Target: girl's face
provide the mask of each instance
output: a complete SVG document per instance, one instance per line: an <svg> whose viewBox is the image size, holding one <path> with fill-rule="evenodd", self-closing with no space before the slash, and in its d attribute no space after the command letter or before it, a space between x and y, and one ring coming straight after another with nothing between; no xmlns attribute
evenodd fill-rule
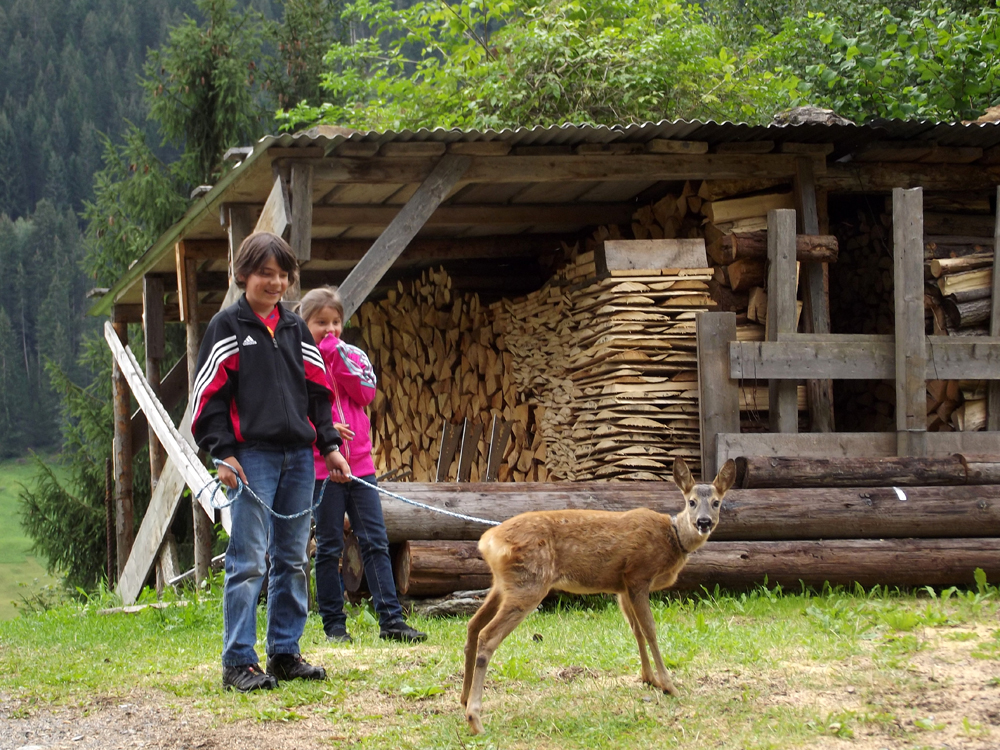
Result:
<svg viewBox="0 0 1000 750"><path fill-rule="evenodd" d="M341 315L339 311L331 307L323 307L312 314L306 322L317 346L322 339L329 335L339 338L342 332L343 327L343 323Z"/></svg>
<svg viewBox="0 0 1000 750"><path fill-rule="evenodd" d="M247 301L255 313L262 316L269 314L282 298L289 285L289 273L281 268L273 257L268 257L266 261L252 272L244 279L240 279L244 282Z"/></svg>

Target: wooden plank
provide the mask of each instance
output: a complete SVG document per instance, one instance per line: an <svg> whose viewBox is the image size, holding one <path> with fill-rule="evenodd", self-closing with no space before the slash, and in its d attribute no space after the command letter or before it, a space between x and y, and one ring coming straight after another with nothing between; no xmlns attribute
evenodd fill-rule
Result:
<svg viewBox="0 0 1000 750"><path fill-rule="evenodd" d="M161 378L158 397L167 410L172 409L180 403L182 398L187 395L187 360L186 355L178 360L165 377ZM131 415L132 455L136 455L146 444L149 436L148 422L142 410L137 408Z"/></svg>
<svg viewBox="0 0 1000 750"><path fill-rule="evenodd" d="M837 192L855 193L872 192L887 192L899 187L908 188L922 187L927 190L969 192L976 191L994 191L1000 179L1000 170L996 167L969 166L952 164L940 165L913 162L896 164L876 163L859 163L839 164L828 167L824 175L817 175L817 188Z"/></svg>
<svg viewBox="0 0 1000 750"><path fill-rule="evenodd" d="M713 540L774 540L815 539L993 537L1000 535L1000 485L913 487L902 490L905 501L891 487L743 489L731 489L723 503L719 525L712 535ZM626 511L643 506L664 513L676 513L684 501L672 482L586 482L550 483L385 483L384 488L422 503L479 518L501 521L526 511L567 509ZM487 527L388 499L382 504L389 542L442 539L477 540ZM743 435L747 438L828 439L837 433L809 433L800 435Z"/></svg>
<svg viewBox="0 0 1000 750"><path fill-rule="evenodd" d="M895 335L896 425L900 441L899 455L926 456L925 436L927 423L926 410L926 390L927 350L924 329L923 272L923 214L922 188L907 190L898 188L893 191Z"/></svg>
<svg viewBox="0 0 1000 750"><path fill-rule="evenodd" d="M113 367L112 380L114 429L113 440L113 457L116 547L117 559L116 572L120 579L129 556L134 540L133 479L131 444L131 427L129 393L127 378L121 366L117 364ZM105 322L105 336L120 346L128 346L128 325L112 313L114 322Z"/></svg>
<svg viewBox="0 0 1000 750"><path fill-rule="evenodd" d="M433 171L421 185L407 204L403 207L360 262L356 265L340 287L346 320L350 318L409 243L463 175L471 161L470 157L447 154L442 157Z"/></svg>
<svg viewBox="0 0 1000 750"><path fill-rule="evenodd" d="M802 262L801 267L801 280L803 288L803 299L805 330L820 334L830 333L829 298L827 280L827 267L824 263ZM813 159L804 158L799 160L793 191L798 211L799 231L807 235L818 235L820 230ZM833 385L830 379L808 380L806 385L809 403L811 432L830 432L834 431Z"/></svg>
<svg viewBox="0 0 1000 750"><path fill-rule="evenodd" d="M143 585L149 576L161 546L161 542L170 528L181 500L185 484L183 476L173 463L168 462L154 491L135 540L133 547L116 586L116 591L126 605L134 603L141 592ZM190 428L189 418L186 414L182 427Z"/></svg>
<svg viewBox="0 0 1000 750"><path fill-rule="evenodd" d="M425 226L504 225L568 224L590 225L626 223L631 221L636 207L630 203L518 204L502 205L462 203L438 207L427 219ZM401 206L361 204L357 205L327 205L313 207L313 221L316 226L387 226L402 210Z"/></svg>
<svg viewBox="0 0 1000 750"><path fill-rule="evenodd" d="M715 462L717 434L739 432L739 388L729 374L729 342L737 340L736 315L731 312L701 313L696 318L699 402L699 419L702 463L702 481L710 481L717 475L719 464Z"/></svg>
<svg viewBox="0 0 1000 750"><path fill-rule="evenodd" d="M768 212L768 309L766 337L768 341L777 341L779 334L796 332L796 244L795 211L787 209L773 209ZM769 384L769 419L771 432L794 433L798 431L798 418L796 385L795 381L771 380Z"/></svg>
<svg viewBox="0 0 1000 750"><path fill-rule="evenodd" d="M795 174L797 156L772 154L760 155L689 154L645 155L593 155L558 156L508 156L501 159L489 157L474 157L462 179L466 183L496 183L646 180L679 180L790 177ZM363 159L339 158L316 160L314 179L338 183L418 183L424 181L435 167L431 159L397 158ZM932 165L925 165L923 169L933 169Z"/></svg>
<svg viewBox="0 0 1000 750"><path fill-rule="evenodd" d="M161 386L161 361L165 352L164 285L161 277L146 274L143 278L143 323L146 376L154 393L159 395ZM149 447L149 455L151 487L155 489L166 458L165 452L147 424L146 428ZM133 435L131 455L135 455L135 441Z"/></svg>
<svg viewBox="0 0 1000 750"><path fill-rule="evenodd" d="M473 424L470 420L465 420L461 440L457 478L458 482L468 482L471 474L472 462L478 458L479 452L479 443L484 427L482 423L477 422Z"/></svg>
<svg viewBox="0 0 1000 750"><path fill-rule="evenodd" d="M1000 380L988 382L987 391L987 420L986 429L992 431L1000 430ZM1000 337L1000 272L997 272L994 265L991 289L992 293L991 298L992 303L989 323L990 337ZM998 201L995 222L994 248L1000 247L1000 185L997 189L997 197Z"/></svg>
<svg viewBox="0 0 1000 750"><path fill-rule="evenodd" d="M831 334L820 336L799 334L779 338L778 342L734 342L730 344L730 376L736 379L766 379L795 380L815 378L866 380L892 379L896 373L894 336ZM970 379L1000 379L1000 337L964 337L928 336L925 380Z"/></svg>
<svg viewBox="0 0 1000 750"><path fill-rule="evenodd" d="M645 144L645 149L647 153L656 154L707 154L709 147L709 143L700 141L688 141L664 139L652 139Z"/></svg>
<svg viewBox="0 0 1000 750"><path fill-rule="evenodd" d="M453 154L471 156L505 156L511 151L511 144L501 141L476 141L474 142L456 142L448 144L447 152Z"/></svg>
<svg viewBox="0 0 1000 750"><path fill-rule="evenodd" d="M279 174L274 180L271 190L263 207L254 231L267 231L282 237L291 221L287 208L288 202L286 194L286 187L283 179ZM293 161L292 167L296 166Z"/></svg>
<svg viewBox="0 0 1000 750"><path fill-rule="evenodd" d="M828 457L875 457L896 455L897 442L895 433L813 433L796 435L774 434L741 434L734 433L718 435L717 461L720 465L730 458L741 456L790 456L819 458ZM927 434L927 456L937 456L957 453L980 454L1000 454L1000 432L937 432Z"/></svg>
<svg viewBox="0 0 1000 750"><path fill-rule="evenodd" d="M378 151L379 155L385 157L437 157L443 155L446 151L446 144L436 141L429 141L399 142L391 141L383 144Z"/></svg>
<svg viewBox="0 0 1000 750"><path fill-rule="evenodd" d="M717 144L714 151L719 154L767 154L774 150L775 145L774 141L736 141Z"/></svg>
<svg viewBox="0 0 1000 750"><path fill-rule="evenodd" d="M957 454L935 457L852 457L820 458L747 456L736 458L737 476L735 488L817 487L861 487L991 485L1000 485L1000 457L995 455L979 456Z"/></svg>
<svg viewBox="0 0 1000 750"><path fill-rule="evenodd" d="M714 224L726 223L749 218L764 216L771 210L780 209L790 209L794 207L794 195L789 192L780 192L747 197L707 202L702 207L703 214Z"/></svg>
<svg viewBox="0 0 1000 750"><path fill-rule="evenodd" d="M311 244L313 216L313 203L312 199L313 183L313 174L312 165L307 163L296 163L291 166L291 189L292 209L290 239L289 243L299 263L311 259Z"/></svg>
<svg viewBox="0 0 1000 750"><path fill-rule="evenodd" d="M603 266L605 270L646 270L670 268L706 268L708 263L704 240L700 238L692 239L617 240L606 240L603 244Z"/></svg>

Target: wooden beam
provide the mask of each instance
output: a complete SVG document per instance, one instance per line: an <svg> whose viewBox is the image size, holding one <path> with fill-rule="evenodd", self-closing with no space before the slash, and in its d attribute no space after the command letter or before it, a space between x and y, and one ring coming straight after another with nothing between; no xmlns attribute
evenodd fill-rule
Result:
<svg viewBox="0 0 1000 750"><path fill-rule="evenodd" d="M417 233L431 214L435 211L467 169L471 161L470 157L445 154L404 207L396 216L345 280L340 290L344 305L345 318L349 319Z"/></svg>
<svg viewBox="0 0 1000 750"><path fill-rule="evenodd" d="M187 394L188 381L187 376L187 358L185 353L175 364L161 380L157 396L166 409L170 410L177 406ZM132 451L134 457L147 443L151 431L144 413L140 408L133 412L131 417Z"/></svg>
<svg viewBox="0 0 1000 750"><path fill-rule="evenodd" d="M907 190L898 188L893 191L895 339L896 422L900 456L926 456L926 381L927 359L924 317L923 285L923 211L922 188Z"/></svg>
<svg viewBox="0 0 1000 750"><path fill-rule="evenodd" d="M986 429L993 431L1000 430L1000 380L989 382L987 388L987 420ZM994 256L994 271L992 279L991 311L989 321L990 337L1000 337L1000 269L996 269L996 261ZM998 185L995 223L994 248L1000 247L1000 187Z"/></svg>
<svg viewBox="0 0 1000 750"><path fill-rule="evenodd" d="M283 237L291 221L288 209L289 201L287 193L287 188L281 174L275 176L273 184L254 231L267 231Z"/></svg>
<svg viewBox="0 0 1000 750"><path fill-rule="evenodd" d="M121 367L116 364L113 369L112 378L114 428L113 443L113 458L117 563L117 574L120 579L134 543L133 476L131 445L131 430L129 391L126 376ZM112 314L112 322L105 323L106 337L112 337L119 346L128 346L128 324Z"/></svg>
<svg viewBox="0 0 1000 750"><path fill-rule="evenodd" d="M794 380L816 378L863 380L877 380L892 379L896 372L895 338L891 335L798 334L791 336L779 336L778 342L734 342L730 344L730 376L736 379L771 379ZM1000 337L965 337L927 336L926 380L967 379L1000 379Z"/></svg>
<svg viewBox="0 0 1000 750"><path fill-rule="evenodd" d="M774 177L792 177L796 170L796 156L776 154L756 155L727 155L723 154L613 155L588 154L560 156L538 156L474 157L461 181L465 183L488 183L663 180L761 178ZM423 182L433 170L434 162L426 159L381 157L369 159L338 158L317 160L313 178L321 182L378 184L383 183L403 184ZM817 163L817 174L826 170L824 163Z"/></svg>
<svg viewBox="0 0 1000 750"><path fill-rule="evenodd" d="M717 450L716 434L739 432L739 388L729 375L729 342L737 339L736 316L731 312L706 313L697 314L696 324L701 452L702 481L711 481L717 474L719 465L715 461Z"/></svg>
<svg viewBox="0 0 1000 750"><path fill-rule="evenodd" d="M803 293L805 330L812 333L824 334L830 332L829 300L826 263L804 262L800 265ZM800 232L807 235L818 235L820 230L813 159L803 158L798 161L794 190ZM806 383L809 404L811 428L812 432L830 432L834 431L833 385L830 379L810 380Z"/></svg>
<svg viewBox="0 0 1000 750"><path fill-rule="evenodd" d="M1000 181L1000 168L953 164L941 165L922 163L902 163L896 164L876 163L831 164L824 175L817 175L817 187L834 192L858 193L865 192L878 192L887 193L896 188L909 188L922 187L927 190L970 192L975 191L994 191Z"/></svg>
<svg viewBox="0 0 1000 750"><path fill-rule="evenodd" d="M717 461L721 464L730 458L742 456L790 456L807 458L842 457L883 457L896 456L897 442L895 433L813 433L796 435L774 434L733 434L718 435ZM927 434L927 456L939 456L957 453L970 454L1000 454L1000 432L936 432Z"/></svg>
<svg viewBox="0 0 1000 750"><path fill-rule="evenodd" d="M235 267L240 247L247 236L253 232L254 224L255 207L243 204L236 204L226 207L227 221L227 239L229 290L227 300L235 301L241 293L235 278ZM185 251L191 253L193 249L190 241L185 241Z"/></svg>
<svg viewBox="0 0 1000 750"><path fill-rule="evenodd" d="M795 333L796 327L796 244L795 211L787 209L772 209L768 214L768 314L766 338L770 341L777 341L779 334ZM797 385L794 381L780 380L771 380L769 384L769 419L771 432L793 433L798 432Z"/></svg>
<svg viewBox="0 0 1000 750"><path fill-rule="evenodd" d="M311 244L313 216L313 201L312 197L313 175L312 165L307 163L294 163L291 168L291 191L292 209L290 239L290 245L296 257L300 262L307 261L311 258Z"/></svg>
<svg viewBox="0 0 1000 750"><path fill-rule="evenodd" d="M154 393L159 396L161 383L161 362L165 352L164 285L161 277L148 275L143 276L143 322L146 376ZM151 485L151 489L155 489L167 457L161 445L147 425ZM135 442L133 435L132 445L134 456Z"/></svg>
<svg viewBox="0 0 1000 750"><path fill-rule="evenodd" d="M438 207L428 218L424 226L503 225L571 224L586 226L626 223L631 221L636 209L632 203L579 203L575 204L454 204ZM313 221L316 226L387 226L399 213L402 207L386 205L322 205L313 207Z"/></svg>

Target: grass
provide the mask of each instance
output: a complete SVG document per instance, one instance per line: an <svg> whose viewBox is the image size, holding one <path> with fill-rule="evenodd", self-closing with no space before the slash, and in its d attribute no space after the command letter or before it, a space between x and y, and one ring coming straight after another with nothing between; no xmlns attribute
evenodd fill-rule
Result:
<svg viewBox="0 0 1000 750"><path fill-rule="evenodd" d="M44 560L32 555L30 550L32 542L25 534L20 523L18 496L22 485L30 484L36 471L30 459L13 459L0 462L0 621L16 617L18 610L14 603L30 597L44 587L57 584L56 580L47 574Z"/></svg>
<svg viewBox="0 0 1000 750"><path fill-rule="evenodd" d="M432 637L417 647L380 642L371 613L357 608L349 625L356 644L346 647L327 645L317 618L311 615L301 647L309 660L326 665L330 678L324 683L283 683L278 691L246 696L221 691L219 655L222 622L217 580L213 588L184 607L102 616L97 609L112 602L107 596L0 623L0 692L9 698L13 719L54 706L84 714L116 701L143 695L217 732L248 722L280 732L303 721L320 728L319 740L331 747L566 748L714 747L753 750L800 747L870 736L886 742L872 747L981 747L996 745L998 716L974 713L958 702L952 711L927 700L945 700L958 685L981 692L986 706L1000 702L1000 598L996 588L981 582L978 590L904 593L881 590L788 594L762 589L746 594L659 598L654 604L661 649L683 697L674 700L640 684L635 644L611 598L559 599L529 617L502 645L491 663L484 700L485 736L468 736L459 704L466 619L411 620ZM974 667L958 669L964 659Z"/></svg>

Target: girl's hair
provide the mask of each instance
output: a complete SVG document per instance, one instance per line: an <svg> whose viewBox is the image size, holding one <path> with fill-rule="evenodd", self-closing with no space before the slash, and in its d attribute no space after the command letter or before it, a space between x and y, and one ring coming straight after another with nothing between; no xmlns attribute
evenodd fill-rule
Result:
<svg viewBox="0 0 1000 750"><path fill-rule="evenodd" d="M246 278L264 265L269 258L273 258L281 269L287 272L290 285L296 283L298 276L298 266L296 258L289 245L280 237L274 234L266 232L255 232L246 237L242 243L237 253L237 260L234 267L234 273L238 287L244 290Z"/></svg>
<svg viewBox="0 0 1000 750"><path fill-rule="evenodd" d="M348 321L344 320L344 308L341 296L337 287L329 286L324 286L312 290L303 296L299 305L298 313L303 320L307 321L315 314L321 310L328 307L338 311L344 324Z"/></svg>

